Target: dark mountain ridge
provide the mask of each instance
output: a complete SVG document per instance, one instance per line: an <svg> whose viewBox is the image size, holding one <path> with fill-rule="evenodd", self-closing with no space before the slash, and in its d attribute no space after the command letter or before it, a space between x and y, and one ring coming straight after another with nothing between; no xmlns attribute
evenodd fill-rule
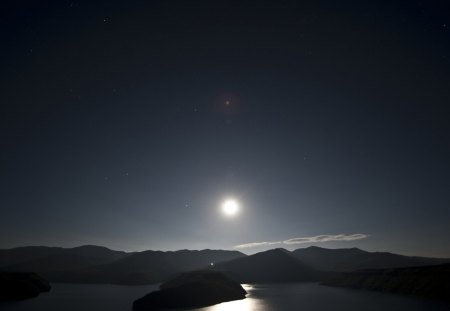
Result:
<svg viewBox="0 0 450 311"><path fill-rule="evenodd" d="M106 283L125 284L135 285L155 283L164 281L180 273L203 268L208 266L215 262L231 260L237 258L247 256L242 253L236 251L214 250L190 250L170 251L166 252L160 251L145 251L136 253L108 264L94 266L84 269L69 271L57 277L56 280L70 282Z"/></svg>
<svg viewBox="0 0 450 311"><path fill-rule="evenodd" d="M0 249L0 268L3 267L22 263L45 257L60 252L64 248L59 247L35 246L27 246L23 247L20 247L8 249Z"/></svg>
<svg viewBox="0 0 450 311"><path fill-rule="evenodd" d="M63 272L70 270L86 268L91 266L109 263L131 255L132 254L121 251L117 251L111 250L105 247L89 245L70 248L46 247L25 247L8 250L3 250L0 253L0 262L4 263L0 269L8 271L31 271L36 272L51 280Z"/></svg>
<svg viewBox="0 0 450 311"><path fill-rule="evenodd" d="M292 253L284 249L273 249L267 251L217 264L209 268L221 272L242 283L256 283L302 281L316 281L324 278L324 276L322 272L316 270L305 264L292 255Z"/></svg>
<svg viewBox="0 0 450 311"><path fill-rule="evenodd" d="M329 249L317 247L310 247L296 250L292 252L282 249L274 249L248 256L238 251L214 250L197 250L155 251L151 250L130 253L112 250L105 247L89 245L72 248L48 247L24 247L0 250L0 271L36 272L53 282L84 283L145 284L163 282L183 272L200 269L211 269L223 272L235 279L242 282L273 282L322 280L330 276L330 272L341 272L361 269L394 268L431 265L450 262L448 259L417 257L412 257L382 252L367 252L358 248L342 249Z"/></svg>
<svg viewBox="0 0 450 311"><path fill-rule="evenodd" d="M245 255L237 251L213 250L200 250L156 251L151 250L131 253L111 250L105 247L86 245L74 248L28 247L5 250L0 250L0 270L11 271L37 272L51 281L73 283L104 283L127 284L149 284L163 281L179 273L206 267L215 262L234 259Z"/></svg>
<svg viewBox="0 0 450 311"><path fill-rule="evenodd" d="M295 250L291 253L298 259L316 269L320 270L342 272L364 269L375 269L394 268L433 265L450 262L450 259L409 256L400 255L387 252L368 252L357 248L341 249L332 249L322 248L315 246Z"/></svg>

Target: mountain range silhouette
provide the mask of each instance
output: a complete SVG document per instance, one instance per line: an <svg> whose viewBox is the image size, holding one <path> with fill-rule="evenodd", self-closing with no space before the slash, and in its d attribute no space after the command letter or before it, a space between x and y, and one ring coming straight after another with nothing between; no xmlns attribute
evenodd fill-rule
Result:
<svg viewBox="0 0 450 311"><path fill-rule="evenodd" d="M337 272L347 272L362 269L393 268L434 265L449 262L450 259L405 256L386 252L369 252L355 248L343 249L329 249L312 246L291 251L283 249L274 249L250 255L246 255L238 251L220 250L195 250L124 252L112 250L102 246L86 245L78 247L69 248L34 246L0 250L0 271L36 272L52 282L81 283L104 283L136 285L163 282L183 272L201 269L208 269L222 272L241 282L273 282L322 280Z"/></svg>

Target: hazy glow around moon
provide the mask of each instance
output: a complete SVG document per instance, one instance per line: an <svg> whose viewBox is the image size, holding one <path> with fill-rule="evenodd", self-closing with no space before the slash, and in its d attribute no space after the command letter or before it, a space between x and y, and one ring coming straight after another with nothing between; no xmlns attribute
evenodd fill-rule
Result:
<svg viewBox="0 0 450 311"><path fill-rule="evenodd" d="M225 215L230 216L234 216L239 211L239 207L238 202L232 199L227 199L229 200L225 200L222 204L222 210Z"/></svg>

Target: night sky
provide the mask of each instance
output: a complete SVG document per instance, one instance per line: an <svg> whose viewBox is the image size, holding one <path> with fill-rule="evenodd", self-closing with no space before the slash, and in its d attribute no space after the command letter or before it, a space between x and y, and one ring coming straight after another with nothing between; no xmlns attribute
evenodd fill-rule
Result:
<svg viewBox="0 0 450 311"><path fill-rule="evenodd" d="M5 1L0 9L0 145L0 249L27 245L74 246L93 243L121 250L234 249L239 244L267 242L240 250L250 253L274 247L292 249L314 245L325 247L358 247L372 251L389 251L411 255L450 257L450 4L446 1L274 1ZM227 197L237 200L241 210L233 217L226 217L219 208Z"/></svg>

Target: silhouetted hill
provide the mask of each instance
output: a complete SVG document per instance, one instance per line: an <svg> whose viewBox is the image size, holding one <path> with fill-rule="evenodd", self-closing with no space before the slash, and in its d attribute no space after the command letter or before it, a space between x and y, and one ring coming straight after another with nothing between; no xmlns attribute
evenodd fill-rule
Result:
<svg viewBox="0 0 450 311"><path fill-rule="evenodd" d="M19 264L23 263L55 254L64 249L60 247L33 246L28 246L26 247L20 247L9 249L0 249L0 268L7 266Z"/></svg>
<svg viewBox="0 0 450 311"><path fill-rule="evenodd" d="M67 253L81 255L85 257L91 258L95 258L97 260L112 261L123 258L134 253L128 253L121 251L112 250L106 247L101 246L89 245L82 246L66 249Z"/></svg>
<svg viewBox="0 0 450 311"><path fill-rule="evenodd" d="M94 266L84 269L69 271L56 278L57 281L72 282L104 283L127 284L149 284L164 281L182 272L204 268L215 262L229 260L246 256L238 251L210 250L190 250L170 251L166 252L149 250L132 254L122 259L107 264Z"/></svg>
<svg viewBox="0 0 450 311"><path fill-rule="evenodd" d="M237 251L211 250L185 250L164 252L151 250L133 253L111 250L106 247L87 245L73 248L45 247L23 247L6 250L0 250L0 271L36 272L51 281L73 283L147 284L164 281L180 273L209 267L214 270L221 271L241 282L270 282L322 280L331 274L322 271L335 272L341 272L362 269L387 268L432 265L450 261L446 259L442 259L404 256L390 253L376 252L367 252L356 248L346 249L328 249L316 247L310 247L290 252L284 249L275 249L248 256Z"/></svg>
<svg viewBox="0 0 450 311"><path fill-rule="evenodd" d="M411 257L385 252L368 252L357 248L341 249L329 249L312 246L307 248L299 249L292 252L295 257L314 268L319 270L344 272L362 269L376 269L419 266L439 264L443 263L450 262L450 259L446 259L419 257Z"/></svg>
<svg viewBox="0 0 450 311"><path fill-rule="evenodd" d="M0 268L1 270L12 271L32 271L38 273L51 280L57 277L63 272L70 270L85 268L95 265L104 264L123 258L130 255L124 252L111 250L105 247L88 245L72 248L36 247L26 247L8 250L2 250L0 257L3 256L2 262L8 263Z"/></svg>
<svg viewBox="0 0 450 311"><path fill-rule="evenodd" d="M450 264L444 264L440 265L390 269L376 269L353 271L355 272L342 273L339 277L333 278L322 283L322 285L372 290L387 292L398 294L412 295L445 300L450 301Z"/></svg>
<svg viewBox="0 0 450 311"><path fill-rule="evenodd" d="M295 281L311 281L318 280L324 277L323 273L313 269L296 258L288 251L284 249L275 249L262 252L249 256L215 264L211 269L222 272L234 279L242 283L284 282Z"/></svg>
<svg viewBox="0 0 450 311"><path fill-rule="evenodd" d="M132 253L111 250L100 246L87 245L73 248L47 247L23 247L6 250L0 250L0 270L7 271L19 271L28 272L32 271L40 274L51 281L64 282L95 283L138 284L147 284L163 281L179 273L202 268L209 266L212 262L231 260L245 255L237 251L211 250L203 250L199 251L183 250L173 252L147 251Z"/></svg>

